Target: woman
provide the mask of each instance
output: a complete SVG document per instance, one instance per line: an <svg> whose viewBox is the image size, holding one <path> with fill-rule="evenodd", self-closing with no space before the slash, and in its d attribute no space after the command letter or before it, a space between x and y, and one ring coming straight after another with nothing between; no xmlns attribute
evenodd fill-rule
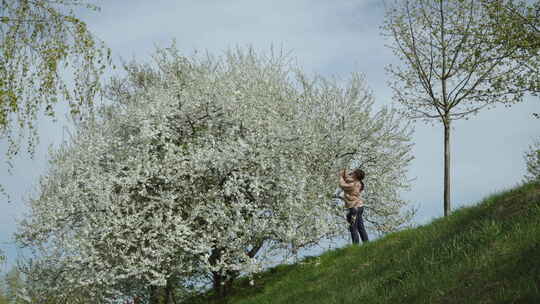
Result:
<svg viewBox="0 0 540 304"><path fill-rule="evenodd" d="M350 230L353 244L359 244L359 235L363 242L368 242L368 236L365 229L362 217L364 209L364 203L359 194L363 191L364 187L362 180L364 179L365 175L364 171L360 169L356 169L348 174L344 168L339 174L339 186L344 192L345 207L348 208L347 219L350 225L349 230Z"/></svg>

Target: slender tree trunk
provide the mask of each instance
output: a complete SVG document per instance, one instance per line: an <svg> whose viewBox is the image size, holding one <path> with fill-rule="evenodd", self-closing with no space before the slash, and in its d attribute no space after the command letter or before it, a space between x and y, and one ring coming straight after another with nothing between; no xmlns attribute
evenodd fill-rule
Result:
<svg viewBox="0 0 540 304"><path fill-rule="evenodd" d="M447 80L449 77L449 70L447 70L447 44L445 27L446 23L445 21L444 4L444 0L439 0L440 26L440 38L441 42L442 64L441 83L442 93L442 103L444 110L443 122L444 128L444 216L448 216L450 213L450 123L451 121L449 115L451 109L450 102L448 99L447 88Z"/></svg>
<svg viewBox="0 0 540 304"><path fill-rule="evenodd" d="M443 123L444 127L444 216L448 216L451 210L450 189L450 169L451 165L450 160L450 120L446 119Z"/></svg>

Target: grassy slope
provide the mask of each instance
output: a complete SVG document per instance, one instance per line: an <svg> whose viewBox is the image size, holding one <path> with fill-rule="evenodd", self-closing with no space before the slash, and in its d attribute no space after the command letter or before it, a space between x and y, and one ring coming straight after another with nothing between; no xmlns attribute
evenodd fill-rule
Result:
<svg viewBox="0 0 540 304"><path fill-rule="evenodd" d="M506 192L491 196L476 206L456 210L451 216L439 219L428 225L391 234L376 241L360 246L351 246L328 252L318 257L311 257L295 265L282 265L257 275L253 287L249 286L246 279L239 280L231 296L220 302L257 304L268 303L322 303L326 304L339 303L540 303L540 184L528 184ZM216 300L199 298L200 303L217 303Z"/></svg>

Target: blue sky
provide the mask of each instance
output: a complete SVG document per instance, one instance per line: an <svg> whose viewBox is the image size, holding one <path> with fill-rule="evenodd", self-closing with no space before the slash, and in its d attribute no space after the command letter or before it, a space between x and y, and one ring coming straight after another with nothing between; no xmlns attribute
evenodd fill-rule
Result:
<svg viewBox="0 0 540 304"><path fill-rule="evenodd" d="M387 64L398 63L380 35L380 26L383 20L383 2L379 0L307 1L256 1L250 0L210 1L206 0L188 1L133 1L96 1L102 8L101 12L83 14L83 20L87 22L90 29L110 47L117 62L120 58L147 61L156 46L167 47L175 38L179 49L189 56L196 50L219 54L229 47L252 45L257 50L268 51L272 45L291 52L306 72L345 78L352 72L363 72L379 106L392 104L391 93L387 83L389 78L384 69ZM452 132L452 199L454 208L471 204L492 193L512 187L519 183L525 173L524 152L540 132L540 121L532 118L531 112L539 112L539 98L528 97L524 102L508 108L501 106L485 111L470 119L455 122ZM63 138L63 114L57 124L41 118L39 124L41 140L36 156L33 160L24 155L15 160L13 175L7 174L5 164L0 170L0 183L4 183L14 202L8 203L0 197L0 248L7 252L11 264L18 253L11 243L11 235L15 230L15 220L22 217L26 209L25 202L35 191L39 176L44 173L47 163L47 149L50 144L58 144ZM415 127L413 154L416 158L410 167L409 178L415 178L410 191L403 196L420 209L414 222L422 224L442 215L443 175L443 126L418 123ZM6 150L5 141L0 141L0 154Z"/></svg>

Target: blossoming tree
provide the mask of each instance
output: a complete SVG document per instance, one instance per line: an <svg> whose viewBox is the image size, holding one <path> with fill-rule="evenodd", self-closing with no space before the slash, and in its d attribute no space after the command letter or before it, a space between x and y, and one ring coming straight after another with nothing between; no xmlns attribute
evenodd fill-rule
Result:
<svg viewBox="0 0 540 304"><path fill-rule="evenodd" d="M386 232L397 229L411 217L398 193L407 187L406 168L411 159L410 128L393 110L383 108L376 112L372 110L373 98L360 75L353 75L345 86L321 77L308 77L292 65L287 57L281 55L259 56L252 49L228 51L223 57L182 57L174 47L156 51L154 65L131 63L125 65L127 76L111 80L109 87L110 103L100 108L95 117L79 123L70 141L51 154L50 170L41 180L39 194L29 202L31 212L21 224L17 237L20 244L35 249L37 258L28 269L28 277L35 285L33 297L74 293L85 295L96 303L124 295L137 295L153 304L160 297L170 304L178 288L194 282L211 282L217 294L224 295L239 275L253 273L263 268L270 255L278 250L294 252L317 244L321 239L342 235L347 228L342 208L331 203L338 169L359 163L367 173L365 198L367 205L366 217L372 230Z"/></svg>

